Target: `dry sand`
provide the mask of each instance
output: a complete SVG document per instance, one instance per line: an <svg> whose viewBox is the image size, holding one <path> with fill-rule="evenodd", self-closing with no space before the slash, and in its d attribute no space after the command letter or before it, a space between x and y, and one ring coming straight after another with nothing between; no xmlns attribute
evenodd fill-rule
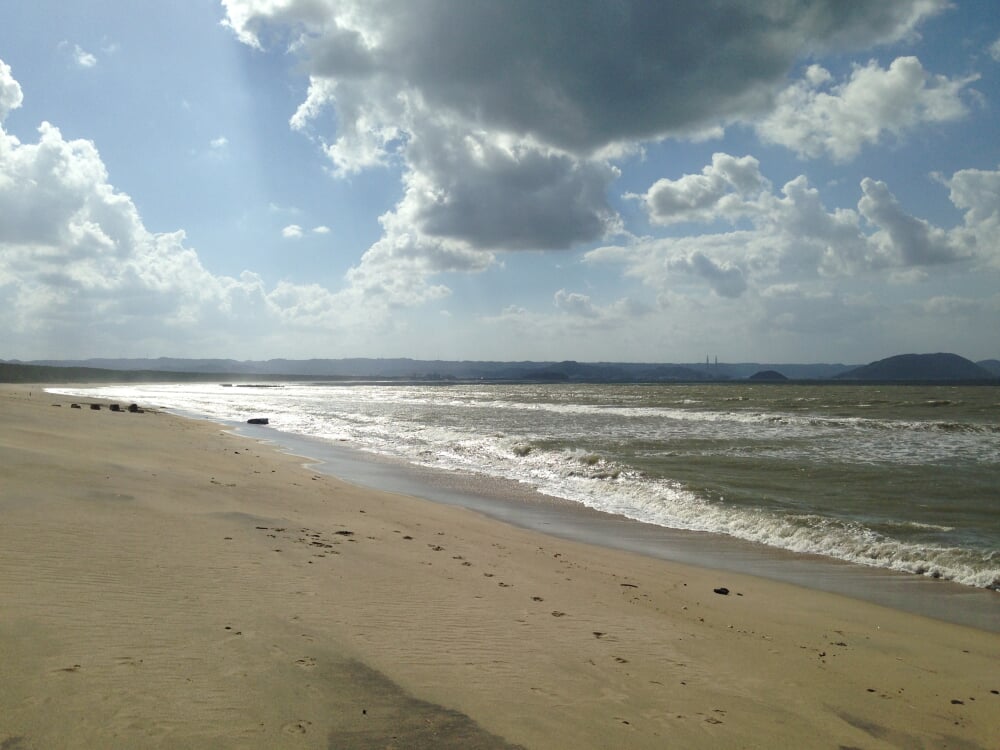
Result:
<svg viewBox="0 0 1000 750"><path fill-rule="evenodd" d="M0 393L0 748L538 748L1000 748L1000 635L926 619L821 592L564 541L509 526L462 509L352 486L302 467L300 460L224 432L216 425L149 411L136 414L70 408L71 398L11 386Z"/></svg>

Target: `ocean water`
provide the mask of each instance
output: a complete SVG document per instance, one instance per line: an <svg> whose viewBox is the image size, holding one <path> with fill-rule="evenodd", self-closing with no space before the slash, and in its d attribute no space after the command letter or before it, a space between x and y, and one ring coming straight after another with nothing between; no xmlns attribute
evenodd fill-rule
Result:
<svg viewBox="0 0 1000 750"><path fill-rule="evenodd" d="M228 422L267 416L274 430L329 441L416 464L493 479L513 480L546 495L663 527L719 533L757 544L1000 590L1000 387L719 384L689 385L449 384L436 385L289 383L271 387L224 386L220 384L138 385L58 390L65 394L135 401Z"/></svg>

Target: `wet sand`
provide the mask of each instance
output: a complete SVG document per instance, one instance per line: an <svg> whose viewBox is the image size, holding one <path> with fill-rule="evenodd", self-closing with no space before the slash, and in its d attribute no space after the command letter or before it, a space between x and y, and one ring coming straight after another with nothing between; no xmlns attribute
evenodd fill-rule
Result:
<svg viewBox="0 0 1000 750"><path fill-rule="evenodd" d="M356 449L347 442L332 442L295 435L270 427L249 426L231 422L227 424L238 434L264 441L294 455L308 457L311 468L361 486L429 499L470 509L501 521L554 536L715 570L739 572L838 594L912 613L1000 633L1000 593L915 574L856 564L828 557L793 552L714 533L672 529L597 510L560 498L544 495L516 481L474 476L422 466Z"/></svg>
<svg viewBox="0 0 1000 750"><path fill-rule="evenodd" d="M1000 731L1000 635L791 585L588 545L505 524L469 510L356 486L300 466L301 460L206 423L160 414L70 408L73 400L27 387L0 388L0 746L9 750L56 747L335 748L831 747L995 747Z"/></svg>

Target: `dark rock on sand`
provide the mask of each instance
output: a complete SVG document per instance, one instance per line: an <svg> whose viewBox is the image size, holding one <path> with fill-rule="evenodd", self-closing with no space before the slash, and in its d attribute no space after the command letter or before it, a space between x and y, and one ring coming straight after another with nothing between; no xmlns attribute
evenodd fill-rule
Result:
<svg viewBox="0 0 1000 750"><path fill-rule="evenodd" d="M729 589L724 587L719 587L721 588L715 588L713 589L714 593L722 595L727 595L730 593Z"/></svg>

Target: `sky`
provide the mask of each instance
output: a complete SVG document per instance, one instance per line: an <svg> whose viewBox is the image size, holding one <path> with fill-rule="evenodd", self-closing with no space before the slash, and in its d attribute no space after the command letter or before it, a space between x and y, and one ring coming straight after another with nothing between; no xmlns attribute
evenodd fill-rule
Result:
<svg viewBox="0 0 1000 750"><path fill-rule="evenodd" d="M753 3L731 0L267 0L32 0L0 3L0 359L116 357L410 357L422 359L679 362L720 361L864 363L899 353L954 352L974 360L1000 357L1000 6L993 0L763 0Z"/></svg>

